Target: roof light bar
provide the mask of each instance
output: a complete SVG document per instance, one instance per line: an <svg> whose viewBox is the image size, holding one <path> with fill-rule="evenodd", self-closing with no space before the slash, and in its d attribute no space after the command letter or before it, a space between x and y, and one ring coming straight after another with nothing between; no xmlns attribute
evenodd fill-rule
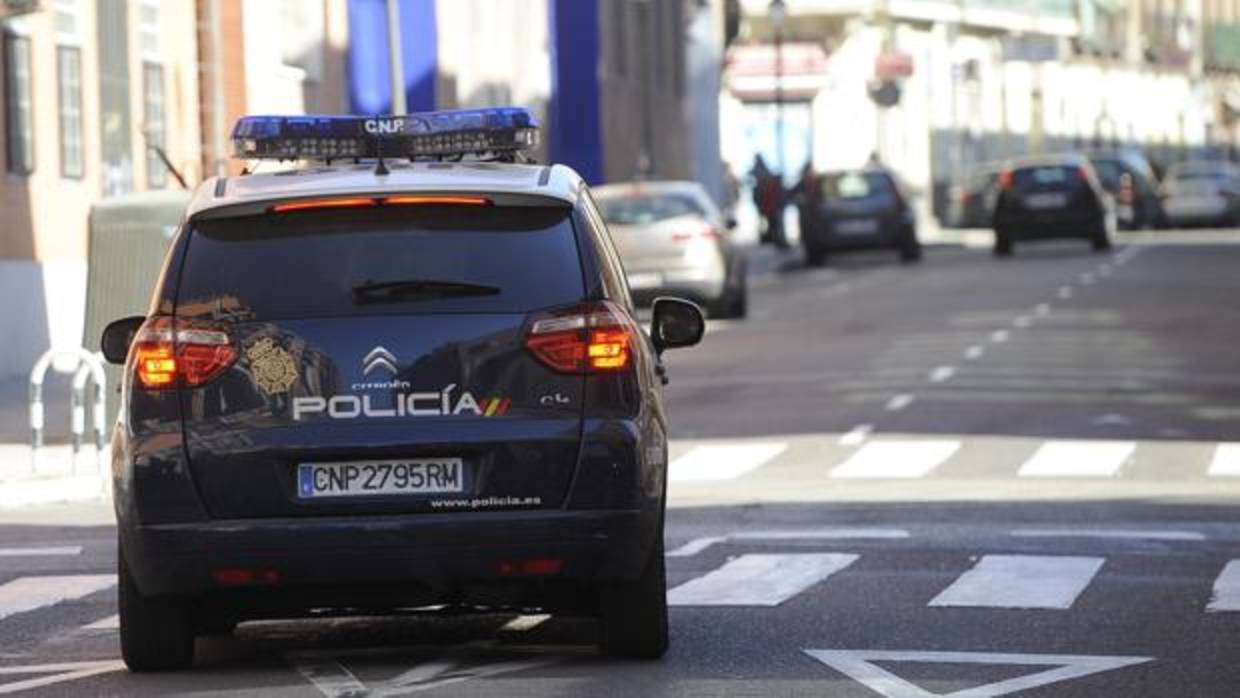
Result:
<svg viewBox="0 0 1240 698"><path fill-rule="evenodd" d="M538 121L527 109L514 107L493 108L415 113L405 116L360 117L356 116L246 116L237 121L232 134L235 157L244 159L315 160L366 158L394 158L431 159L456 156L510 156L538 145Z"/></svg>

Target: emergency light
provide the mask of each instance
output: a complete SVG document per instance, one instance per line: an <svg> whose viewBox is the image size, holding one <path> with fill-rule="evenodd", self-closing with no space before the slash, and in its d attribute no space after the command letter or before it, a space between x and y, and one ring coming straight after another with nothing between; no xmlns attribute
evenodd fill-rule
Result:
<svg viewBox="0 0 1240 698"><path fill-rule="evenodd" d="M403 116L380 116L372 117L309 115L303 116L246 116L238 120L233 130L234 156L241 159L320 160L374 158L409 159L439 159L470 156L513 160L519 153L538 145L538 121L526 108L501 107L415 113Z"/></svg>

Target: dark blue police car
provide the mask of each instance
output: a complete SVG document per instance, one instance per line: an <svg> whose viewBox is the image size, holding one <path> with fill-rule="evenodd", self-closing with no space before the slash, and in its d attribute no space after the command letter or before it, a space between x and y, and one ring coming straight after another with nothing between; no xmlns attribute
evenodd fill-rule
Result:
<svg viewBox="0 0 1240 698"><path fill-rule="evenodd" d="M432 604L464 604L599 616L602 650L615 657L661 657L668 645L663 548L668 436L662 396L662 350L697 344L705 327L698 307L670 297L656 301L650 333L638 326L618 256L584 182L569 167L526 164L523 151L537 140L537 124L525 110L504 108L368 119L344 117L246 117L233 130L238 156L259 161L311 161L313 165L207 181L198 189L164 266L147 315L113 322L101 338L107 359L126 363L121 414L113 437L115 505L119 532L119 605L123 658L137 672L191 666L196 636L230 630L241 620L338 614L384 614Z"/></svg>

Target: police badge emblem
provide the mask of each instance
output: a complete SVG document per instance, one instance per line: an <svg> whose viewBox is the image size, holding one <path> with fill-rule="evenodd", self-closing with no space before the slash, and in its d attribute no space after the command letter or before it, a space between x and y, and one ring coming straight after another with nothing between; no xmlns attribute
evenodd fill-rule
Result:
<svg viewBox="0 0 1240 698"><path fill-rule="evenodd" d="M274 394L287 392L297 380L297 366L292 356L270 338L263 338L253 343L245 352L250 364L252 377L261 389L270 394Z"/></svg>

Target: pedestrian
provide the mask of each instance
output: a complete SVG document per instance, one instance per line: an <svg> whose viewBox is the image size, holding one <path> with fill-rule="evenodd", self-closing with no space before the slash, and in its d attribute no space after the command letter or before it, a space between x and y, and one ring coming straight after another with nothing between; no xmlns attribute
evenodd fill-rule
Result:
<svg viewBox="0 0 1240 698"><path fill-rule="evenodd" d="M782 250L788 247L783 228L782 215L785 204L785 193L780 176L771 171L760 154L755 157L755 161L751 172L754 182L754 201L765 224L761 239L762 243L771 243Z"/></svg>

